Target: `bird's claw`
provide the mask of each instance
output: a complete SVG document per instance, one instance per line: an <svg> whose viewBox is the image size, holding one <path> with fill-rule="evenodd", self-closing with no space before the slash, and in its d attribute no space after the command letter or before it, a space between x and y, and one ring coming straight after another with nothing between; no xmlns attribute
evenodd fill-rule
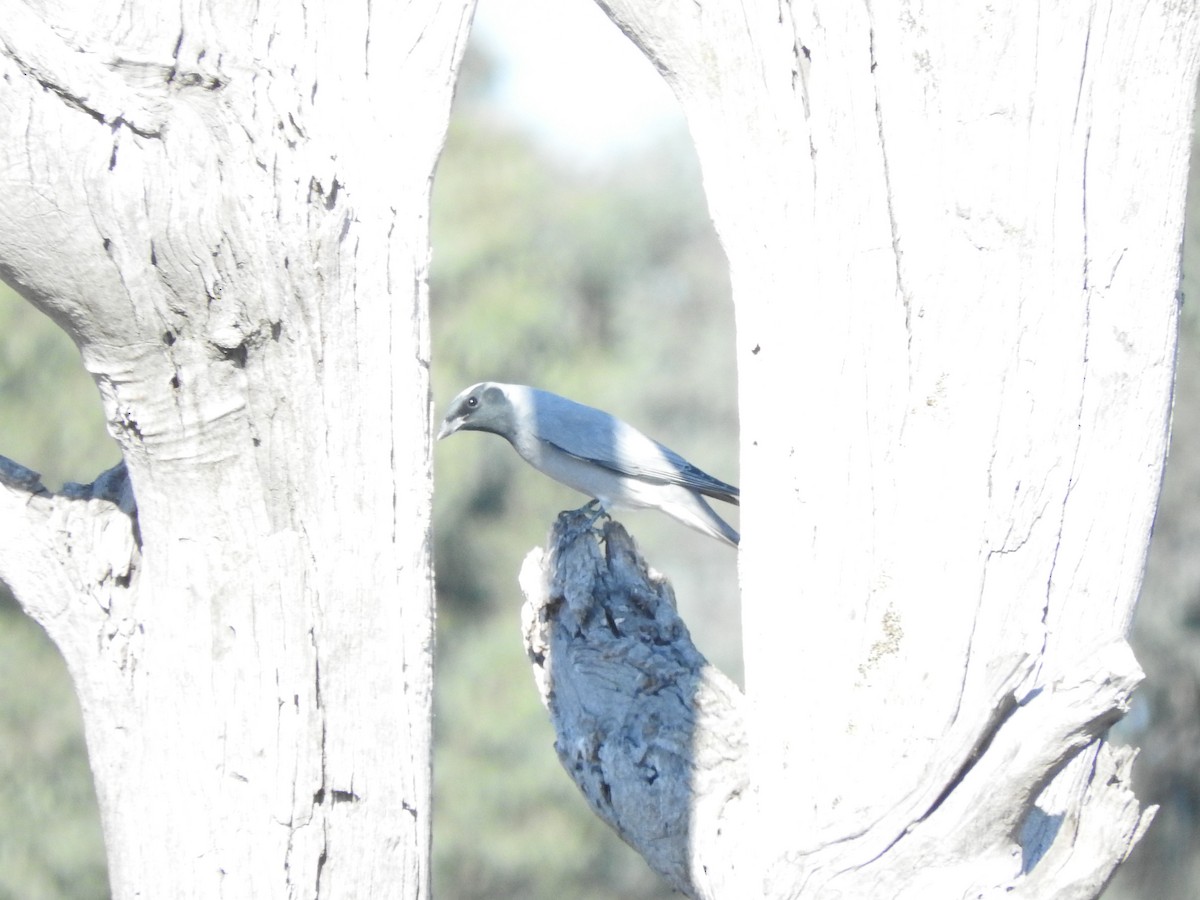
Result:
<svg viewBox="0 0 1200 900"><path fill-rule="evenodd" d="M596 522L602 518L611 520L610 514L596 499L592 499L581 507L562 513L571 520L573 528L577 528L581 532L589 530L594 530L603 538L603 528L596 528Z"/></svg>
<svg viewBox="0 0 1200 900"><path fill-rule="evenodd" d="M593 499L579 509L579 512L590 511L591 515L587 523L587 527L592 528L599 519L603 518L611 520L611 517L607 509L597 500Z"/></svg>

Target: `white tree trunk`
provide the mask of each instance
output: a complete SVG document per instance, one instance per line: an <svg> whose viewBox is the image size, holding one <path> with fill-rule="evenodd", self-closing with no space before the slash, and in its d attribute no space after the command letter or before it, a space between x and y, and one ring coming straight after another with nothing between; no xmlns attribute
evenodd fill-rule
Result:
<svg viewBox="0 0 1200 900"><path fill-rule="evenodd" d="M680 853L663 854L664 828L616 827L648 856L690 860L675 885L701 896L842 897L1094 897L1150 821L1129 792L1130 753L1103 741L1141 675L1124 639L1138 592L1167 443L1178 301L1176 296L1190 117L1200 49L1200 13L1195 4L867 4L705 4L599 0L663 73L683 103L700 153L711 210L730 259L737 311L744 537L741 556L747 683L745 758L752 812L735 814L696 786ZM560 731L560 755L578 737L556 700L565 671L549 649L538 663ZM533 609L546 620L564 614L556 552L545 582L525 578ZM655 723L656 730L708 747L692 710ZM722 833L722 853L697 847L697 834ZM621 676L603 669L573 675L609 685ZM588 758L606 766L610 748L595 746ZM685 776L727 791L730 778L698 778Z"/></svg>
<svg viewBox="0 0 1200 900"><path fill-rule="evenodd" d="M125 462L92 485L50 495L32 473L6 461L0 469L0 574L61 648L79 690L116 897L429 896L432 593L429 552L430 464L426 273L429 188L472 5L431 2L259 4L198 0L184 4L0 0L0 275L69 330L98 385Z"/></svg>

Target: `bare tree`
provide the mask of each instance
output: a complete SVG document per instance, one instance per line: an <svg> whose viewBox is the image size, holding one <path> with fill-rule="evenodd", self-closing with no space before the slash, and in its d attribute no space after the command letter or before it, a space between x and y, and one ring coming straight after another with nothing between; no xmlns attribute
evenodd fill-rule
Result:
<svg viewBox="0 0 1200 900"><path fill-rule="evenodd" d="M744 537L741 558L747 688L743 699L694 651L661 583L611 528L603 555L589 534L564 519L546 558L533 557L525 572L527 644L559 734L558 753L596 809L680 890L698 897L1095 897L1150 821L1128 787L1133 754L1104 740L1141 676L1125 639L1140 583L1167 443L1177 319L1179 250L1200 26L1197 4L806 4L709 4L599 0L612 18L658 67L684 105L699 152L711 210L730 260L737 313Z"/></svg>
<svg viewBox="0 0 1200 900"><path fill-rule="evenodd" d="M429 896L432 621L427 297L429 188L473 4L406 3L60 2L0 0L0 276L69 331L97 384L125 462L90 484L50 493L30 470L0 459L0 575L61 648L79 692L116 896Z"/></svg>
<svg viewBox="0 0 1200 900"><path fill-rule="evenodd" d="M747 692L742 698L690 648L665 588L612 529L605 556L567 521L546 566L526 569L530 647L562 734L558 750L599 808L674 884L697 896L1094 896L1149 822L1127 787L1131 755L1103 741L1141 674L1125 643L1166 448L1188 124L1200 45L1196 4L985 5L601 3L664 74L684 104L703 163L710 206L730 259L738 318ZM0 1L0 167L4 180L0 274L71 333L98 385L125 463L92 483L50 494L30 470L0 463L0 574L61 647L79 689L117 896L428 894L430 641L428 345L425 294L428 192L470 4L139 4ZM594 674L627 687L593 707ZM587 641L611 651L555 666Z"/></svg>

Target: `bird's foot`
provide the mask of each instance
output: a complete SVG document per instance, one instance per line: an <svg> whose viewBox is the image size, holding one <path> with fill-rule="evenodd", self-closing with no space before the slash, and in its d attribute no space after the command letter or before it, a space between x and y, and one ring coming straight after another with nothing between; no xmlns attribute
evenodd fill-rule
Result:
<svg viewBox="0 0 1200 900"><path fill-rule="evenodd" d="M588 527L593 527L600 518L612 519L607 509L601 504L599 500L593 499L579 509L580 512L587 511L591 512L591 516L588 521Z"/></svg>
<svg viewBox="0 0 1200 900"><path fill-rule="evenodd" d="M603 528L596 528L596 522L602 518L611 520L610 514L598 500L592 499L581 507L562 513L572 521L572 525L581 531L594 530L603 535Z"/></svg>

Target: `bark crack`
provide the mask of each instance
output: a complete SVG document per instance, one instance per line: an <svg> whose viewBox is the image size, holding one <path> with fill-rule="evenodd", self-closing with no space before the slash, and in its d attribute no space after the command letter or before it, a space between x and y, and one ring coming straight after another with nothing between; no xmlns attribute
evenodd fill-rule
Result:
<svg viewBox="0 0 1200 900"><path fill-rule="evenodd" d="M907 339L906 353L910 361L908 368L911 388L912 324L911 295L906 287L903 273L900 229L895 208L894 186L890 167L880 89L880 77L877 73L878 64L875 45L875 32L872 24L868 29L870 68L874 93L874 108L888 219L892 245L896 291L904 307L904 322Z"/></svg>
<svg viewBox="0 0 1200 900"><path fill-rule="evenodd" d="M1087 194L1088 162L1091 134L1090 126L1085 132L1081 192L1082 240L1081 291L1083 302L1083 337L1081 373L1078 390L1078 401L1074 412L1075 438L1071 454L1071 463L1058 517L1058 534L1048 572L1041 621L1042 640L1038 655L1038 667L1031 677L1040 678L1041 662L1045 657L1050 637L1049 621L1051 612L1054 578L1057 569L1063 531L1067 516L1070 499L1077 481L1080 455L1083 438L1084 414L1088 385L1088 371L1090 356L1090 336L1091 288L1089 276L1088 217Z"/></svg>
<svg viewBox="0 0 1200 900"><path fill-rule="evenodd" d="M89 104L87 97L74 94L65 87L36 75L32 72L26 71L27 75L34 77L38 84L46 90L56 95L68 105L86 114L102 124L107 125L116 133L123 126L127 127L135 134L144 138L162 138L162 129L141 127L128 119L121 113L110 115ZM116 149L115 144L110 167L115 164Z"/></svg>
<svg viewBox="0 0 1200 900"><path fill-rule="evenodd" d="M62 100L66 104L116 131L123 127L144 138L156 139L162 137L165 121L160 111L125 83L112 69L131 64L124 60L102 61L94 54L68 44L32 9L21 3L8 8L0 26L0 49L11 59L22 74Z"/></svg>

